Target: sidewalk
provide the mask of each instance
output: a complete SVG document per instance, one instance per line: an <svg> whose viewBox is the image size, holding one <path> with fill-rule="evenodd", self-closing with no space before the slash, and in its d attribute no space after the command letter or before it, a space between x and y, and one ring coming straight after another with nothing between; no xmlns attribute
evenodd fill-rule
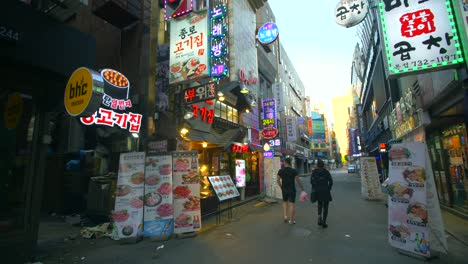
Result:
<svg viewBox="0 0 468 264"><path fill-rule="evenodd" d="M442 208L441 210L446 232L465 245L468 246L468 220L466 220L460 217L453 214L446 209Z"/></svg>

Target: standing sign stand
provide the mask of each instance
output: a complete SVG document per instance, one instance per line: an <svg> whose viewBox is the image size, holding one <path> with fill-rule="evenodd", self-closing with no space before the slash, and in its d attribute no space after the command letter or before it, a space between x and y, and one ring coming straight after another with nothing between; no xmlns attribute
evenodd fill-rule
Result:
<svg viewBox="0 0 468 264"><path fill-rule="evenodd" d="M240 196L240 194L230 176L228 175L224 175L220 176L209 176L208 178L220 202L218 205L218 211L216 221L217 225L221 223L221 202L227 200L228 204L228 219L231 220L232 218L232 198Z"/></svg>
<svg viewBox="0 0 468 264"><path fill-rule="evenodd" d="M390 164L389 162L388 201L389 208L388 221L388 231L389 243L403 254L428 259L434 256L434 252L447 252L447 245L439 206L436 193L434 181L425 144L418 142L408 142L406 143L396 144L391 147L389 156Z"/></svg>

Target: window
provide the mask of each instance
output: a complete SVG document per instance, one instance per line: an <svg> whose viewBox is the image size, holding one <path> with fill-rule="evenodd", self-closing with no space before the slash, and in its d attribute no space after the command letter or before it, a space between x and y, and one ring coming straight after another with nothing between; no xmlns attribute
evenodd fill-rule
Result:
<svg viewBox="0 0 468 264"><path fill-rule="evenodd" d="M227 120L234 123L239 123L238 111L234 108L223 103L219 101L216 101L215 108L215 117L219 117L219 118Z"/></svg>

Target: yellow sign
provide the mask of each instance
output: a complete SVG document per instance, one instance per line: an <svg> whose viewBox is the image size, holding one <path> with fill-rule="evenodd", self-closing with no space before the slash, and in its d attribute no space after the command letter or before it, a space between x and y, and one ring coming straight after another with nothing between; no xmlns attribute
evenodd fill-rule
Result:
<svg viewBox="0 0 468 264"><path fill-rule="evenodd" d="M23 101L20 95L16 93L10 96L5 108L4 114L5 124L6 128L11 129L12 129L16 128L21 118L23 110Z"/></svg>
<svg viewBox="0 0 468 264"><path fill-rule="evenodd" d="M74 71L72 75L69 79L65 90L64 97L64 101L65 107L68 113L72 116L76 116L81 114L86 108L91 100L93 92L93 83L92 74L89 69L82 67Z"/></svg>

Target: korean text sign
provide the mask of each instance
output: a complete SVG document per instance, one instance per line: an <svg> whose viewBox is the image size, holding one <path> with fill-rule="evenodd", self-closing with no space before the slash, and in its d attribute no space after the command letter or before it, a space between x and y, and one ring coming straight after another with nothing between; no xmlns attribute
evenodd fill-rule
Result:
<svg viewBox="0 0 468 264"><path fill-rule="evenodd" d="M181 20L170 20L170 76L169 81L171 84L201 77L208 76L208 34L207 11L197 13L193 13L186 18Z"/></svg>
<svg viewBox="0 0 468 264"><path fill-rule="evenodd" d="M403 1L379 0L379 9L381 21L384 49L386 53L386 60L387 72L389 77L395 76L401 74L428 70L444 66L452 66L463 62L463 57L451 5L452 0L444 1L429 1L425 0L413 1Z"/></svg>
<svg viewBox="0 0 468 264"><path fill-rule="evenodd" d="M335 19L338 25L347 27L351 27L356 25L363 21L367 14L369 9L369 5L367 0L340 0L337 5L335 9Z"/></svg>
<svg viewBox="0 0 468 264"><path fill-rule="evenodd" d="M212 82L206 84L190 87L184 90L184 100L185 104L189 104L197 102L199 102L216 98L215 88L215 84Z"/></svg>

